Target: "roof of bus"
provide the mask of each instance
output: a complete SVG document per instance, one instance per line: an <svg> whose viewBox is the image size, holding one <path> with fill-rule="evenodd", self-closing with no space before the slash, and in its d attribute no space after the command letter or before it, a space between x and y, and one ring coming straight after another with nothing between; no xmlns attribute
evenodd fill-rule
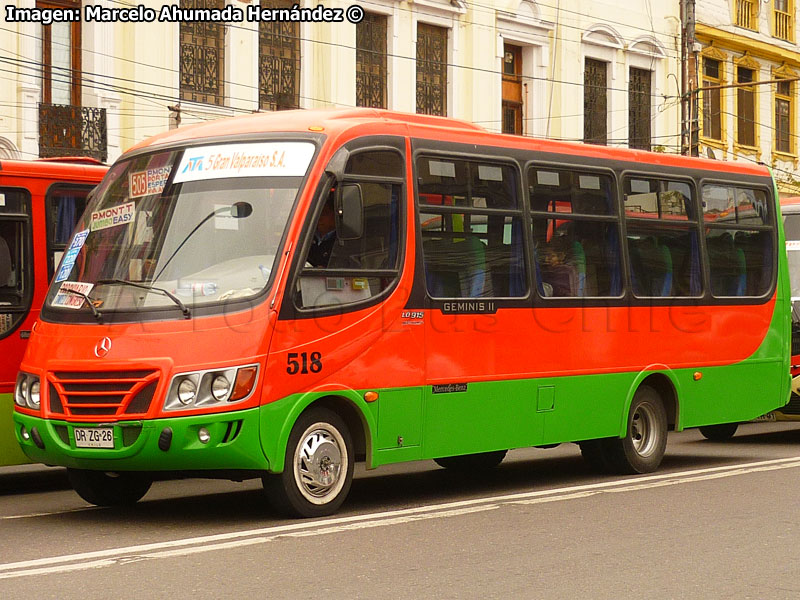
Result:
<svg viewBox="0 0 800 600"><path fill-rule="evenodd" d="M99 181L108 169L108 165L103 164L93 159L65 157L54 159L20 160L0 159L0 176L7 175L29 177L40 177L50 179L60 179L85 178Z"/></svg>
<svg viewBox="0 0 800 600"><path fill-rule="evenodd" d="M195 139L277 132L299 132L314 131L336 136L356 127L364 134L384 134L404 129L403 134L413 137L532 150L561 154L600 158L628 162L642 162L650 164L769 176L769 170L764 166L749 162L719 161L708 159L645 151L493 133L471 123L451 118L398 112L371 108L354 108L350 109L328 109L298 110L258 113L216 120L184 127L159 134L136 145L130 150L136 150L156 145L178 143Z"/></svg>

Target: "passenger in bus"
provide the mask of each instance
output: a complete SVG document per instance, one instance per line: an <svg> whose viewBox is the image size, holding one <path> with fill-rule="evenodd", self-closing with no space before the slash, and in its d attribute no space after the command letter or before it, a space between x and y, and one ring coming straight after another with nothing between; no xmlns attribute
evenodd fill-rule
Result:
<svg viewBox="0 0 800 600"><path fill-rule="evenodd" d="M335 220L335 215L333 203L333 196L332 193L328 200L323 207L322 212L317 223L316 230L308 256L307 260L313 267L324 268L328 267L331 254L336 239Z"/></svg>
<svg viewBox="0 0 800 600"><path fill-rule="evenodd" d="M571 297L577 295L578 283L578 275L574 266L568 261L567 240L559 236L553 238L549 243L540 245L538 252L542 278L545 283L552 287L552 296L561 297Z"/></svg>

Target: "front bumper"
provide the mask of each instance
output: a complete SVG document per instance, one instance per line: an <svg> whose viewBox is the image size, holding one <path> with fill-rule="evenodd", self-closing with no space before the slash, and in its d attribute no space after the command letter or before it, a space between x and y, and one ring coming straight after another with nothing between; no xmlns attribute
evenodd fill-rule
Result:
<svg viewBox="0 0 800 600"><path fill-rule="evenodd" d="M98 423L77 423L39 418L15 412L13 417L15 435L23 451L31 460L51 465L99 470L124 471L191 471L214 470L269 470L269 462L262 451L259 435L259 408L239 411L149 420L118 421L103 427L113 427L114 449L88 448L77 448L75 444L74 427L98 427ZM201 442L198 434L201 429L207 430L210 439L205 443ZM23 426L29 434L25 440L22 435Z"/></svg>

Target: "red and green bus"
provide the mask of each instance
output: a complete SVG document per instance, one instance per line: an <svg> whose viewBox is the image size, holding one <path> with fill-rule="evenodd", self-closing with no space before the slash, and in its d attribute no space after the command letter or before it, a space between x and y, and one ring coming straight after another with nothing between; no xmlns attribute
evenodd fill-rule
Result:
<svg viewBox="0 0 800 600"><path fill-rule="evenodd" d="M24 160L0 160L0 358L0 467L28 462L13 434L12 416L14 404L12 395L19 366L34 322L37 318L55 267L59 263L77 221L83 211L88 193L102 178L108 168L93 160L79 158Z"/></svg>
<svg viewBox="0 0 800 600"><path fill-rule="evenodd" d="M742 422L787 403L789 392L789 283L775 183L766 167L495 134L458 120L369 109L255 114L173 130L141 143L118 159L98 187L68 245L74 260L62 260L35 327L16 383L15 433L31 460L66 466L72 486L88 502L104 506L135 502L147 492L156 474L262 479L268 502L294 515L321 516L337 510L349 492L356 460L372 467L431 458L444 467L468 472L497 465L509 449L577 442L588 463L607 471L644 474L659 467L670 430Z"/></svg>

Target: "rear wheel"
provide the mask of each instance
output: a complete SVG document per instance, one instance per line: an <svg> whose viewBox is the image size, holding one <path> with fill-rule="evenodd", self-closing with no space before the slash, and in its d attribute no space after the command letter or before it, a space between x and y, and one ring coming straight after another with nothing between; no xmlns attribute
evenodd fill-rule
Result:
<svg viewBox="0 0 800 600"><path fill-rule="evenodd" d="M295 424L288 441L283 473L265 475L262 480L268 501L281 512L298 517L319 517L334 513L343 503L351 486L354 466L351 434L343 420L336 413L324 408L315 408L302 415Z"/></svg>
<svg viewBox="0 0 800 600"><path fill-rule="evenodd" d="M699 428L700 433L707 439L713 441L725 441L733 437L736 432L738 427L738 423L726 423L728 424L723 424L704 426Z"/></svg>
<svg viewBox="0 0 800 600"><path fill-rule="evenodd" d="M483 471L491 469L499 465L503 460L508 452L506 450L488 452L448 457L437 458L433 460L440 466L451 470L455 470L463 472L476 471Z"/></svg>
<svg viewBox="0 0 800 600"><path fill-rule="evenodd" d="M610 470L624 474L647 473L656 470L662 461L665 452L667 439L667 417L660 395L652 388L643 384L634 395L628 414L626 436L621 439L609 439L604 442L604 457Z"/></svg>
<svg viewBox="0 0 800 600"><path fill-rule="evenodd" d="M99 506L122 506L134 504L144 496L152 485L152 478L144 474L132 472L108 472L68 468L67 473L68 479L71 485L81 498L90 503Z"/></svg>

